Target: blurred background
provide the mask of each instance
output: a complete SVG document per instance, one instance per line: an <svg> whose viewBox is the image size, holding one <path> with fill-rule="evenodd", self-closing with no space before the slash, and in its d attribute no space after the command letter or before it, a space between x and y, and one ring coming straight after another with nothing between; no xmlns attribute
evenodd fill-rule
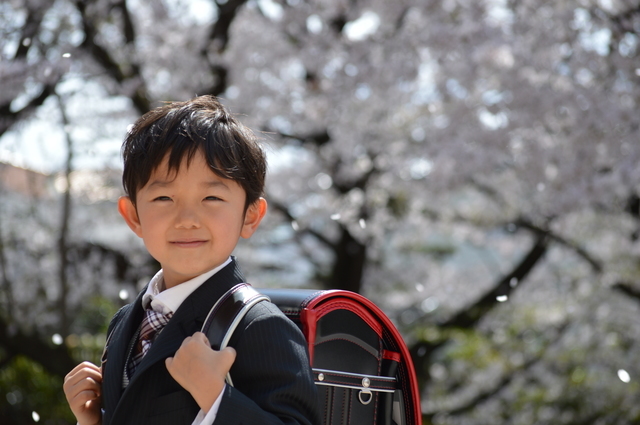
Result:
<svg viewBox="0 0 640 425"><path fill-rule="evenodd" d="M425 424L640 424L640 162L640 0L199 0L4 0L0 5L0 423L5 424L74 424L61 389L63 376L81 360L99 361L109 317L132 298L158 268L119 217L114 203L121 194L120 144L127 128L140 115L165 101L184 100L203 93L216 95L266 142L270 164L267 191L270 211L259 233L236 249L248 280L256 286L339 288L360 292L380 305L401 330L412 353L419 378Z"/></svg>

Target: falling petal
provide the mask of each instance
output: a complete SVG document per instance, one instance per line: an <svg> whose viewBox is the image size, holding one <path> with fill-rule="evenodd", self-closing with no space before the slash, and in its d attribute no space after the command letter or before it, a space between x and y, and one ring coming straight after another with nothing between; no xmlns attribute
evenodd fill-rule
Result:
<svg viewBox="0 0 640 425"><path fill-rule="evenodd" d="M620 380L625 383L629 383L631 379L630 375L629 374L626 370L622 369L619 369L617 373Z"/></svg>
<svg viewBox="0 0 640 425"><path fill-rule="evenodd" d="M119 297L121 300L125 300L129 298L129 295L128 290L124 289L123 289L119 291Z"/></svg>

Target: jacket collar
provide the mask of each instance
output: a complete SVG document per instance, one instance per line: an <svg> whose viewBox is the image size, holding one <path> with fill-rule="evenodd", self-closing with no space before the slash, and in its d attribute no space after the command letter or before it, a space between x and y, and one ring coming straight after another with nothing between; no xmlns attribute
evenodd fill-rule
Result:
<svg viewBox="0 0 640 425"><path fill-rule="evenodd" d="M185 338L200 330L210 309L220 297L235 285L244 282L244 278L240 272L236 261L233 257L230 263L210 278L185 299L166 326L158 336L138 367L123 395L122 386L122 376L128 356L128 352L131 340L135 335L143 316L142 297L146 291L146 287L141 292L133 303L126 307L119 322L114 328L112 341L107 348L108 373L103 379L105 408L116 406L118 398L125 396L141 379L148 368L155 363L175 354Z"/></svg>

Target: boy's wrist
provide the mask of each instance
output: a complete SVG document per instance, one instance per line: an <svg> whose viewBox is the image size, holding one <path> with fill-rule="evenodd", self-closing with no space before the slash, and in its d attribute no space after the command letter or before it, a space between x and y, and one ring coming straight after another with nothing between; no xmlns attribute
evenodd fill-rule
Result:
<svg viewBox="0 0 640 425"><path fill-rule="evenodd" d="M221 399L223 393L226 386L225 382L220 383L216 382L217 383L212 383L206 388L191 391L190 393L200 408L205 412L209 412L214 405Z"/></svg>
<svg viewBox="0 0 640 425"><path fill-rule="evenodd" d="M77 425L102 425L102 418L100 418L97 422L93 423L87 423L79 421L78 420Z"/></svg>

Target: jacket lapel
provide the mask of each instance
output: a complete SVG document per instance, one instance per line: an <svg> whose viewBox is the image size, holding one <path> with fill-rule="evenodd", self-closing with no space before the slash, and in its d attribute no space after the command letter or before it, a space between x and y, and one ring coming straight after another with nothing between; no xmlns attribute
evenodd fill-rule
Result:
<svg viewBox="0 0 640 425"><path fill-rule="evenodd" d="M186 298L154 342L149 351L138 366L129 386L133 385L151 365L175 354L185 338L200 330L210 309L222 295L236 284L245 281L238 270L235 258L231 263L210 278Z"/></svg>
<svg viewBox="0 0 640 425"><path fill-rule="evenodd" d="M134 302L124 307L119 320L113 329L109 340L107 343L105 356L106 360L105 367L110 372L105 375L103 369L103 389L104 405L107 409L115 407L123 391L122 386L124 368L128 353L131 341L142 319L143 310L141 305L142 295L146 292L146 287L140 293Z"/></svg>

